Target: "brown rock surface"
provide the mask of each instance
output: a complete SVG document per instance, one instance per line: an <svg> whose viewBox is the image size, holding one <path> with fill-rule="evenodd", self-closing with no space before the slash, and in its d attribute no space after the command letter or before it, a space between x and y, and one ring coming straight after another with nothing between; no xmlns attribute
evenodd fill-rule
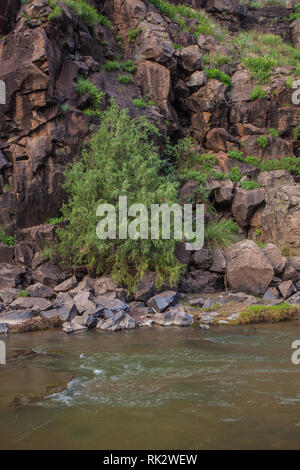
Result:
<svg viewBox="0 0 300 470"><path fill-rule="evenodd" d="M228 254L226 275L229 288L234 292L245 292L245 293L258 296L264 294L274 275L274 271L270 263L256 244L250 240L245 240L233 245Z"/></svg>

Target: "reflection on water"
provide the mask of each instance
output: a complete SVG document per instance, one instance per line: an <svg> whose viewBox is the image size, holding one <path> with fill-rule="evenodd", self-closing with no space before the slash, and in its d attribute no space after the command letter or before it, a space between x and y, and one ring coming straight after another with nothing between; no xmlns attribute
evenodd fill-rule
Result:
<svg viewBox="0 0 300 470"><path fill-rule="evenodd" d="M165 328L143 329L119 333L91 332L70 336L57 332L45 332L16 335L5 339L9 358L7 365L0 368L0 449L179 449L300 448L300 367L291 364L291 343L300 337L300 322L271 325L220 328L205 332L197 328Z"/></svg>

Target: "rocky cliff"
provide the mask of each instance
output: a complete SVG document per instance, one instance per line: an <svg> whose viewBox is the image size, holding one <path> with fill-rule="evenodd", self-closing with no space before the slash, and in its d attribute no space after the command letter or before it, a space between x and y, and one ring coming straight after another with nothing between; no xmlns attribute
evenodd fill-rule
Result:
<svg viewBox="0 0 300 470"><path fill-rule="evenodd" d="M290 254L296 254L300 244L300 100L297 81L300 77L300 14L296 2L246 2L219 0L191 0L183 2L175 0L117 0L73 1L35 0L29 1L9 0L0 2L0 79L6 84L6 104L0 106L0 224L8 234L15 234L17 247L3 255L2 262L16 261L36 270L38 263L32 266L38 251L32 230L18 230L45 223L49 218L57 217L65 196L62 186L64 169L69 162L79 156L84 140L93 134L100 121L94 105L95 92L102 94L100 109L104 109L112 96L134 116L142 114L160 126L163 139L193 138L199 154L211 156L211 168L199 165L187 171L181 191L182 199L203 202L198 187L205 185L209 201L214 207L220 219L233 219L238 225L241 237L280 245ZM196 257L187 259L179 253L192 267L182 286L182 290L194 290L222 288L226 262L219 258L220 267L212 270L213 261L208 253L208 266ZM261 293L269 284L274 274L273 266L263 269L266 284L258 289ZM81 90L77 85L81 78L95 87ZM89 4L93 10L78 7L83 3ZM34 280L45 281L44 277L33 276Z"/></svg>

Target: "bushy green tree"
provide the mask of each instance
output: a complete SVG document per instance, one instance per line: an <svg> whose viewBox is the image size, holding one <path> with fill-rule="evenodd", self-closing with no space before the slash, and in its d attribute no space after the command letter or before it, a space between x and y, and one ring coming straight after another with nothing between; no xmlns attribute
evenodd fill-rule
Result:
<svg viewBox="0 0 300 470"><path fill-rule="evenodd" d="M62 213L68 224L66 228L58 229L58 236L60 240L59 249L64 264L72 262L73 267L84 265L97 274L110 271L115 281L123 283L132 290L142 275L149 270L156 270L158 285L166 281L173 285L178 281L182 266L175 257L175 240L110 240L99 240L96 234L96 227L100 217L95 216L99 203L118 204L119 196L126 195L128 199L128 206L135 203L142 203L149 208L152 204L165 202L171 204L177 201L177 188L175 183L160 175L161 162L157 148L153 142L153 137L160 132L145 118L131 119L126 110L120 110L113 100L110 107L102 113L102 119L99 128L85 148L79 160L72 163L66 171L64 188L69 196L68 202L63 205Z"/></svg>

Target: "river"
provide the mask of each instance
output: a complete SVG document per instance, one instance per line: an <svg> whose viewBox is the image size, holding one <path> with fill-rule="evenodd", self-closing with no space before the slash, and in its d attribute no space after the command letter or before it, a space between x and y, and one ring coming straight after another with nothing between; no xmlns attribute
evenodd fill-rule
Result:
<svg viewBox="0 0 300 470"><path fill-rule="evenodd" d="M300 366L293 365L291 343L300 337L300 321L237 327L220 327L206 331L196 328L146 328L114 333L91 331L68 336L58 331L27 333L0 338L6 342L8 363L0 368L0 449L255 449L300 449Z"/></svg>

